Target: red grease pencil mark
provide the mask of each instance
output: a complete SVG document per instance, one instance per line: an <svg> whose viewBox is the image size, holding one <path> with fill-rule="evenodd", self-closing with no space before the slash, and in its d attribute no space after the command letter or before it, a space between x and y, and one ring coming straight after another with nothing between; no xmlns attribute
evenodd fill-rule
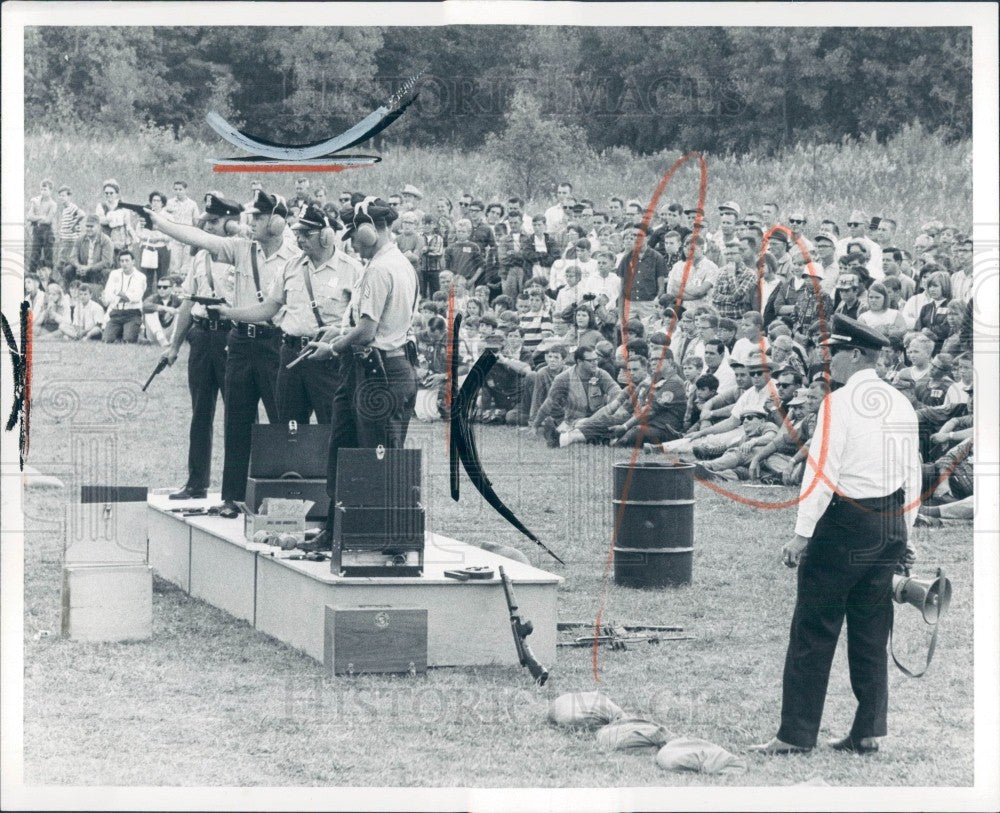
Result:
<svg viewBox="0 0 1000 813"><path fill-rule="evenodd" d="M22 471L29 447L30 429L30 406L33 320L28 301L22 301L20 311L20 351L16 342L8 320L0 313L0 326L10 355L13 373L13 404L4 430L11 431L20 421L19 438L19 463Z"/></svg>
<svg viewBox="0 0 1000 813"><path fill-rule="evenodd" d="M454 318L455 307L454 284L449 286L447 320L445 402L448 416L451 417L452 401L453 379L452 374ZM449 460L451 453L451 423L450 418L446 423L446 438L445 449Z"/></svg>

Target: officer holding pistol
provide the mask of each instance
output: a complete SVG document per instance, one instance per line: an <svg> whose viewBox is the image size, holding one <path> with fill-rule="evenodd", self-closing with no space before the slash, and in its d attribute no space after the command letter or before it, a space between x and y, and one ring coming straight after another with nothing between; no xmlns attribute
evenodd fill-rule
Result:
<svg viewBox="0 0 1000 813"><path fill-rule="evenodd" d="M342 377L333 401L327 490L332 500L336 495L336 469L339 448L403 447L416 396L415 347L412 337L412 324L418 297L418 280L413 266L392 241L390 227L397 218L397 212L380 198L369 197L341 211L341 218L346 228L344 239L350 239L354 250L367 263L353 290L349 311L349 326L345 333L328 342L319 340L311 343L316 361L340 354Z"/></svg>
<svg viewBox="0 0 1000 813"><path fill-rule="evenodd" d="M337 250L335 243L336 231L343 228L339 221L331 221L325 211L315 204L308 204L293 228L301 253L286 264L281 274L275 277L263 302L243 308L221 306L219 311L225 318L248 322L275 318L281 330L280 361L277 372L276 395L279 422L293 421L307 423L314 412L318 424L329 423L334 395L339 379L340 362L338 356L317 360L311 356L299 357L314 339L328 340L339 334L351 292L361 274L360 262Z"/></svg>
<svg viewBox="0 0 1000 813"><path fill-rule="evenodd" d="M877 738L887 734L888 681L886 648L893 621L892 576L898 563L911 563L915 555L907 540L919 506L921 472L916 414L906 397L876 375L875 364L880 349L889 342L882 334L850 318L835 313L830 337L824 342L830 353L830 376L844 386L827 395L820 410L809 453L815 467L805 469L794 536L783 548L784 565L798 569L797 595L784 669L781 724L776 737L752 750L771 755L810 751L816 743L832 662L843 622L847 627L847 653L852 689L858 704L851 729L844 738L830 742L832 749L864 755L878 750Z"/></svg>
<svg viewBox="0 0 1000 813"><path fill-rule="evenodd" d="M220 516L233 519L240 513L237 504L244 499L249 465L252 424L256 421L259 402L263 402L269 421L278 420L275 391L279 355L280 331L262 318L259 322L236 322L228 336L224 397L225 401L225 449ZM251 236L218 237L206 234L194 228L172 223L157 213L151 213L154 227L178 241L206 249L218 260L235 266L233 306L242 308L261 303L275 278L279 276L294 252L285 243L287 208L283 198L259 190L246 211L251 214Z"/></svg>
<svg viewBox="0 0 1000 813"><path fill-rule="evenodd" d="M188 478L184 488L170 495L171 500L206 498L210 479L213 427L218 395L224 391L227 337L233 323L221 317L217 309L192 301L189 297L232 299L235 274L233 265L216 262L207 249L199 249L190 264L182 289L187 298L179 308L176 327L171 345L162 355L171 366L176 361L181 345L186 337L190 344L187 374L192 407L192 413L189 433ZM205 209L198 224L207 234L224 237L235 229L242 210L241 205L210 191L205 197Z"/></svg>

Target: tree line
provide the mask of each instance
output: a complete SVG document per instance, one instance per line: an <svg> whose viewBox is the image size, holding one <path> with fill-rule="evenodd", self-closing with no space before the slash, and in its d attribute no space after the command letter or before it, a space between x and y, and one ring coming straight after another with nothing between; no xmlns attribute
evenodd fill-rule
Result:
<svg viewBox="0 0 1000 813"><path fill-rule="evenodd" d="M203 123L205 112L215 109L250 133L278 141L311 141L339 132L378 106L412 76L419 75L420 96L412 108L381 137L390 143L440 144L473 149L503 130L514 99L528 98L546 121L582 137L591 150L625 146L642 154L667 148L721 153L774 152L799 141L830 142L871 133L883 141L914 120L952 140L971 137L971 31L967 28L721 28L455 26L435 28L133 27L49 27L28 29L25 46L26 127L51 130L126 131L146 123L189 136L215 138Z"/></svg>

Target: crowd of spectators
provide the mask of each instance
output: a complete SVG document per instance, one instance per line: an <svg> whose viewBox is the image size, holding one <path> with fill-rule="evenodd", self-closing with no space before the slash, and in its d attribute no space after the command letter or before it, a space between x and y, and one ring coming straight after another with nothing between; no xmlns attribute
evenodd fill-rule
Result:
<svg viewBox="0 0 1000 813"><path fill-rule="evenodd" d="M934 501L971 501L972 327L972 240L954 225L936 220L922 225L915 240L904 245L895 216L830 212L814 227L803 213L767 201L752 209L730 200L709 212L666 202L645 226L643 203L615 196L601 202L578 196L568 181L559 185L552 206L529 213L520 197L485 201L470 193L429 200L412 184L387 199L401 214L392 226L397 244L417 271L421 292L416 328L421 386L416 409L419 420L444 419L448 314L461 311L460 372L465 373L487 347L499 358L483 388L476 419L534 430L553 448L584 442L629 445L638 442L696 462L702 477L790 484L801 482L807 445L828 386L821 340L826 319L840 312L884 333L890 343L880 358L878 374L910 397L920 417L921 451ZM167 343L191 253L119 206L120 186L110 179L102 185L100 202L89 212L74 204L72 190L45 181L28 206L30 237L25 293L32 306L36 336L64 339ZM200 212L184 181L176 181L171 196L152 191L145 200L177 222L197 225ZM333 217L352 198L349 190L336 196L300 177L287 201L293 218L308 202L324 206ZM921 519L932 523L950 514L931 505Z"/></svg>

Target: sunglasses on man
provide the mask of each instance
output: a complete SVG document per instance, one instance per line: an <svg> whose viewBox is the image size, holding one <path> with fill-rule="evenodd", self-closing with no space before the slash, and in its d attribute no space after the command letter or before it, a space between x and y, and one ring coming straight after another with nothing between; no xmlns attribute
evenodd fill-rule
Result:
<svg viewBox="0 0 1000 813"><path fill-rule="evenodd" d="M790 225L803 225L807 222L806 221L801 219L790 219L789 222Z"/></svg>

